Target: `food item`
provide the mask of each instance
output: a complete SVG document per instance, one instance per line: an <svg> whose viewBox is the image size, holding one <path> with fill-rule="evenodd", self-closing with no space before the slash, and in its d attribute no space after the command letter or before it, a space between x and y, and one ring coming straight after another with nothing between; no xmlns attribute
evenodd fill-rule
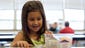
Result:
<svg viewBox="0 0 85 48"><path fill-rule="evenodd" d="M66 36L60 38L60 40L59 45L60 43L60 48L71 48L72 43L72 39L68 37L64 37Z"/></svg>
<svg viewBox="0 0 85 48"><path fill-rule="evenodd" d="M61 41L65 41L72 42L72 39L69 37L63 36L65 37L61 37L60 40Z"/></svg>

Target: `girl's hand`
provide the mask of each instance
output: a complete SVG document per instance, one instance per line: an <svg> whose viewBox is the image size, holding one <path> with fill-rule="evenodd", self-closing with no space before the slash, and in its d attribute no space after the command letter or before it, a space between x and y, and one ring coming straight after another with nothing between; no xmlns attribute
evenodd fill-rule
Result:
<svg viewBox="0 0 85 48"><path fill-rule="evenodd" d="M45 33L45 37L54 38L52 34L54 33L51 31L46 31Z"/></svg>
<svg viewBox="0 0 85 48"><path fill-rule="evenodd" d="M29 48L33 46L34 45L29 44L27 41L18 41L12 45L15 47L19 47L22 48L20 47L25 48Z"/></svg>
<svg viewBox="0 0 85 48"><path fill-rule="evenodd" d="M45 34L53 34L53 32L51 31L46 31Z"/></svg>

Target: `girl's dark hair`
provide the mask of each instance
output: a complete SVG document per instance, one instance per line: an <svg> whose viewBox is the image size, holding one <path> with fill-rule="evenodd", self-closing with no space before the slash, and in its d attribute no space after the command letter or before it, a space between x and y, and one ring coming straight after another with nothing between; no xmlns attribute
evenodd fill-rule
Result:
<svg viewBox="0 0 85 48"><path fill-rule="evenodd" d="M26 42L27 41L29 42L27 43L33 44L30 38L29 37L30 31L27 23L27 19L29 12L38 11L41 13L43 21L41 22L43 22L42 25L41 29L37 32L38 36L38 40L43 33L44 35L45 30L47 30L46 24L46 20L43 6L41 2L39 1L27 1L24 5L22 9L22 18L21 16L22 20L22 30L24 34Z"/></svg>

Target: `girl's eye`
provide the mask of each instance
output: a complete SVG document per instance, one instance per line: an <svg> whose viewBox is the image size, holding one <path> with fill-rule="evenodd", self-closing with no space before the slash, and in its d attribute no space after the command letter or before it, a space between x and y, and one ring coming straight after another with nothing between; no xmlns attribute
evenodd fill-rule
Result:
<svg viewBox="0 0 85 48"><path fill-rule="evenodd" d="M41 20L41 18L36 19L39 20Z"/></svg>
<svg viewBox="0 0 85 48"><path fill-rule="evenodd" d="M30 21L34 21L34 19L30 19Z"/></svg>

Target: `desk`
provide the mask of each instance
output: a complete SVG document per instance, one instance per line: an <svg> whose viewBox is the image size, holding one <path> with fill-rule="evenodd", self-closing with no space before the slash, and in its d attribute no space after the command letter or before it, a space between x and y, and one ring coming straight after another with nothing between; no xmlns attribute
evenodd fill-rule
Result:
<svg viewBox="0 0 85 48"><path fill-rule="evenodd" d="M85 35L74 35L73 38L73 40L77 40L76 41L75 45L76 43L75 47L71 47L74 48L85 48L85 47L77 47L79 46L78 43L79 45L78 41L81 40L85 40ZM0 41L3 42L1 41L6 41L10 42L13 41L13 40L15 36L16 35L12 35L10 36L0 36ZM8 48L10 47L5 47Z"/></svg>
<svg viewBox="0 0 85 48"><path fill-rule="evenodd" d="M5 40L9 41L12 41L16 35L6 35L8 36L4 35L6 36L0 36L0 41L7 41ZM85 35L73 35L73 40L85 40Z"/></svg>
<svg viewBox="0 0 85 48"><path fill-rule="evenodd" d="M85 47L71 47L74 48L85 48Z"/></svg>
<svg viewBox="0 0 85 48"><path fill-rule="evenodd" d="M0 36L0 41L12 41L14 39L15 35L10 35L6 36Z"/></svg>
<svg viewBox="0 0 85 48"><path fill-rule="evenodd" d="M8 41L9 42L13 41L13 39L14 39L16 35L15 34L13 35L3 35L5 36L1 35L0 36L0 42L4 41ZM73 35L73 40L75 40L76 41L74 46L80 46L78 44L80 43L78 43L81 39L82 41L85 40L85 35ZM84 42L84 44L85 44L85 43Z"/></svg>
<svg viewBox="0 0 85 48"><path fill-rule="evenodd" d="M73 48L85 48L85 47L70 47ZM10 47L1 47L4 48L12 48ZM16 47L11 47L14 48Z"/></svg>
<svg viewBox="0 0 85 48"><path fill-rule="evenodd" d="M85 40L85 35L74 35L73 38L73 40Z"/></svg>

